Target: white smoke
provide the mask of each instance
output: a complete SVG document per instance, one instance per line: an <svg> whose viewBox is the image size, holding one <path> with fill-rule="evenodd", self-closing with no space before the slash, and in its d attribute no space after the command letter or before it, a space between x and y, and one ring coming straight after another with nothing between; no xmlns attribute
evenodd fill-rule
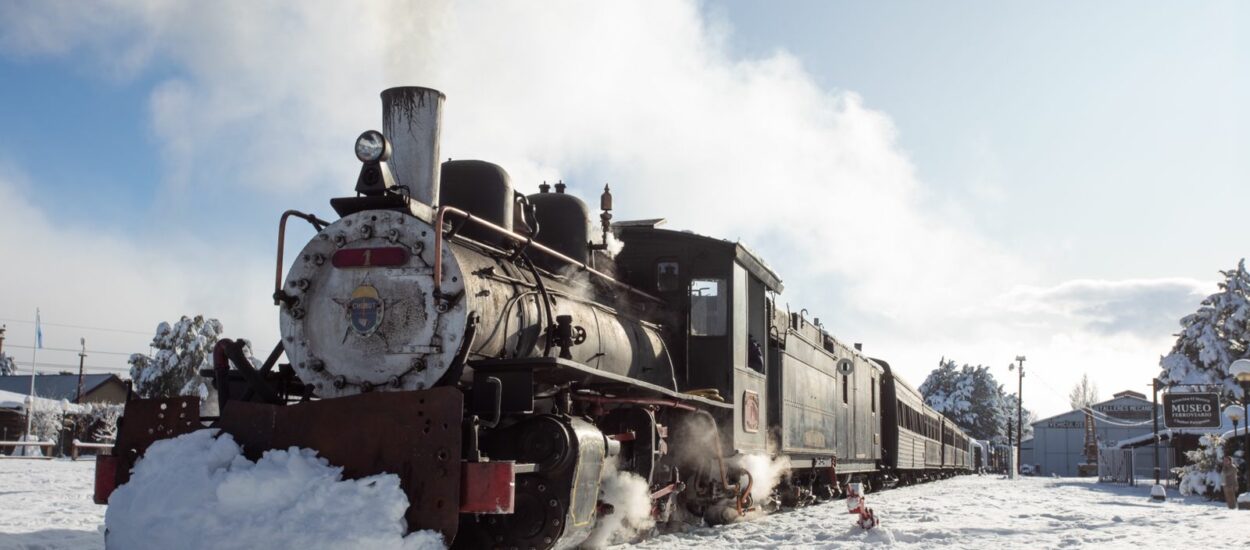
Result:
<svg viewBox="0 0 1250 550"><path fill-rule="evenodd" d="M652 515L652 504L648 483L640 476L631 472L620 472L614 464L606 466L602 479L600 500L612 506L614 511L600 517L592 533L582 546L588 548L601 548L611 544L627 542L637 535L654 527L655 523Z"/></svg>
<svg viewBox="0 0 1250 550"><path fill-rule="evenodd" d="M774 458L761 454L747 454L737 458L737 465L750 474L751 487L749 492L756 506L764 505L768 500L772 492L785 478L788 473L790 466L789 458L784 455ZM740 483L747 483L747 475L740 478Z"/></svg>
<svg viewBox="0 0 1250 550"><path fill-rule="evenodd" d="M620 253L624 246L624 243L617 238L614 232L608 232L606 240L606 250L609 255L613 257Z"/></svg>

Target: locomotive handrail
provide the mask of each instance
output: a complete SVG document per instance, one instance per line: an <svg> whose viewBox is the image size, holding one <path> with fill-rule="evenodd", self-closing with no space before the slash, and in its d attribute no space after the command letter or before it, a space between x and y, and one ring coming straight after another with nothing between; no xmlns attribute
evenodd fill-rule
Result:
<svg viewBox="0 0 1250 550"><path fill-rule="evenodd" d="M296 210L287 210L282 214L279 225L276 260L276 270L274 300L274 305L279 305L282 301L282 277L285 237L286 222L290 216L295 216L311 223L318 232L325 228L329 223L316 217L315 215L303 213Z"/></svg>
<svg viewBox="0 0 1250 550"><path fill-rule="evenodd" d="M658 297L633 287L591 267L585 263L574 259L531 239L472 215L464 210L448 206L441 206L438 211L435 222L435 230L434 288L436 293L441 293L442 269L442 251L443 229L448 214L459 216L463 219L463 223L474 223L496 234L511 240L519 244L523 243L565 263L578 268L602 279L613 285L620 287L633 294L657 302L662 302Z"/></svg>

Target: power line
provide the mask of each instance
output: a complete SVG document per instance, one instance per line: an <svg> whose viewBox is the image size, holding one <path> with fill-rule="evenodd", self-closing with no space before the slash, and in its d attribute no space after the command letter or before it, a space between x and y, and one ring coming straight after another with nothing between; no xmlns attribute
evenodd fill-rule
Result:
<svg viewBox="0 0 1250 550"><path fill-rule="evenodd" d="M125 356L131 356L134 352L121 352L94 350L89 349L84 352L88 355L95 354L118 355ZM42 347L44 348L38 348L42 351L54 351L79 353L82 349ZM8 347L24 349L33 349L33 346L19 345L9 344Z"/></svg>
<svg viewBox="0 0 1250 550"><path fill-rule="evenodd" d="M79 365L75 364L49 363L45 362L37 362L36 369L50 368L54 367L61 368L77 369ZM120 371L124 371L129 372L130 367L93 365L84 365L84 369L94 369ZM29 363L15 361L14 364L19 368L17 374L22 374L21 370L31 368Z"/></svg>
<svg viewBox="0 0 1250 550"><path fill-rule="evenodd" d="M41 322L41 326L49 326L63 328L67 328L98 331L134 334L148 336L154 335L154 331L139 331L113 328L97 327L78 325L62 324ZM0 321L35 325L35 321L16 319L0 318Z"/></svg>

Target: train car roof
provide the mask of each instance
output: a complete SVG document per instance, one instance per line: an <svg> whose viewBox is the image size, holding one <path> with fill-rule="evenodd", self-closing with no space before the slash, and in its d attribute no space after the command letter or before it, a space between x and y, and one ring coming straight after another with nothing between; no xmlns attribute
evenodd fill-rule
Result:
<svg viewBox="0 0 1250 550"><path fill-rule="evenodd" d="M783 284L779 275L761 258L757 254L740 242L702 235L691 231L662 229L657 226L663 222L662 218L653 220L639 220L614 223L613 227L620 231L622 239L640 236L644 237L651 236L668 240L685 241L695 246L716 249L729 253L749 272L758 278L771 290L779 293L783 291Z"/></svg>

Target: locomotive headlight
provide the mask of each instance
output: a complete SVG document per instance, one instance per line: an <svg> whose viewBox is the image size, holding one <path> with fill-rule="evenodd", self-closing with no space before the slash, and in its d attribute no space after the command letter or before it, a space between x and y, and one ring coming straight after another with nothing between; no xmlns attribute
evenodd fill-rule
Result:
<svg viewBox="0 0 1250 550"><path fill-rule="evenodd" d="M357 139L355 145L355 151L356 155L361 162L368 163L383 161L388 160L391 152L391 148L390 144L382 134L375 130L370 130L361 134Z"/></svg>

